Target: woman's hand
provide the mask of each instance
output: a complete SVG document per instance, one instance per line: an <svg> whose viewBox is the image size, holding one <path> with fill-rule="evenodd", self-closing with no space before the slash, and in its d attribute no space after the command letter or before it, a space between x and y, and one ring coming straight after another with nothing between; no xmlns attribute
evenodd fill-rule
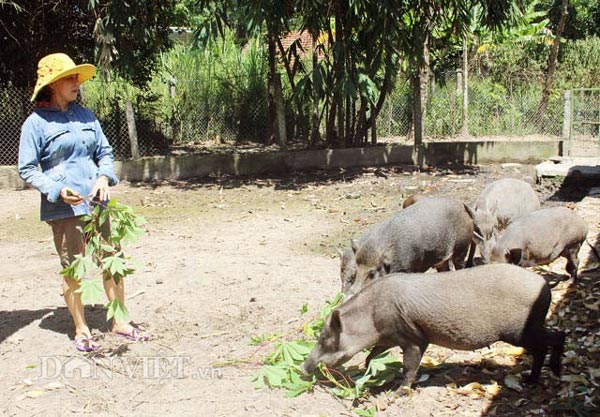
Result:
<svg viewBox="0 0 600 417"><path fill-rule="evenodd" d="M108 186L109 180L107 176L101 175L96 181L89 195L92 200L99 201L106 201L110 199L109 184Z"/></svg>
<svg viewBox="0 0 600 417"><path fill-rule="evenodd" d="M68 204L73 205L75 206L80 204L84 201L84 197L82 197L79 193L68 187L63 187L60 192L60 195L64 202Z"/></svg>

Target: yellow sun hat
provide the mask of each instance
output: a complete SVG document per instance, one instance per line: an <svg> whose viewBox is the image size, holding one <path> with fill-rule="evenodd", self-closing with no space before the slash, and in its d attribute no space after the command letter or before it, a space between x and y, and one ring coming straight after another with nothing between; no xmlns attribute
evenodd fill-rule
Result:
<svg viewBox="0 0 600 417"><path fill-rule="evenodd" d="M94 76L96 71L95 66L90 64L86 64L76 65L72 59L67 55L63 53L54 53L44 57L39 61L37 71L37 81L34 88L33 94L30 101L35 101L37 95L44 87L61 78L75 74L79 75L78 80L80 84L88 80Z"/></svg>

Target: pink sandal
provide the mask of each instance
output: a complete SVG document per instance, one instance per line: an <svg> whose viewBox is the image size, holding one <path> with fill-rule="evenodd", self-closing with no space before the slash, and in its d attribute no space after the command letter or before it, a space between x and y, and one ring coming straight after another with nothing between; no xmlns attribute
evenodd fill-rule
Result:
<svg viewBox="0 0 600 417"><path fill-rule="evenodd" d="M76 349L83 352L91 352L96 351L100 349L100 345L92 339L94 337L88 337L84 335L75 336L73 341Z"/></svg>
<svg viewBox="0 0 600 417"><path fill-rule="evenodd" d="M123 333L119 332L115 333L117 336L122 337L128 340L137 342L140 341L146 341L150 339L151 335L148 333L137 328L132 328L129 332Z"/></svg>

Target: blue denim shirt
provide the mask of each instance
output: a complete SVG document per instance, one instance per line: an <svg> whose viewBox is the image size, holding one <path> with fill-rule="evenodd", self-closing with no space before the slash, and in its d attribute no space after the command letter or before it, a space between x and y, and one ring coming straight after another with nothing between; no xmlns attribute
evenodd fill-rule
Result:
<svg viewBox="0 0 600 417"><path fill-rule="evenodd" d="M41 192L41 220L52 220L90 214L90 208L87 202L74 206L63 202L60 196L60 190L64 187L69 187L85 196L89 194L98 176L103 175L109 177L109 185L116 185L119 181L114 172L114 160L112 148L108 142L97 119L92 111L73 102L64 112L57 108L47 107L37 107L24 123L22 127L19 150L18 171L23 180Z"/></svg>

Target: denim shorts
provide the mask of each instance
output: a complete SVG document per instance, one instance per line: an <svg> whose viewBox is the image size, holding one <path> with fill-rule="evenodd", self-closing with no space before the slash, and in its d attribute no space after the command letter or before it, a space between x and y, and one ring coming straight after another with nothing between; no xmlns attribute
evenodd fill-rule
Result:
<svg viewBox="0 0 600 417"><path fill-rule="evenodd" d="M74 260L76 255L83 254L85 247L85 234L83 230L86 224L83 220L83 216L77 216L68 218L46 221L51 226L53 234L53 238L56 250L59 256L62 267L65 268ZM106 238L110 235L110 225L108 220L102 225L101 230L102 235Z"/></svg>

